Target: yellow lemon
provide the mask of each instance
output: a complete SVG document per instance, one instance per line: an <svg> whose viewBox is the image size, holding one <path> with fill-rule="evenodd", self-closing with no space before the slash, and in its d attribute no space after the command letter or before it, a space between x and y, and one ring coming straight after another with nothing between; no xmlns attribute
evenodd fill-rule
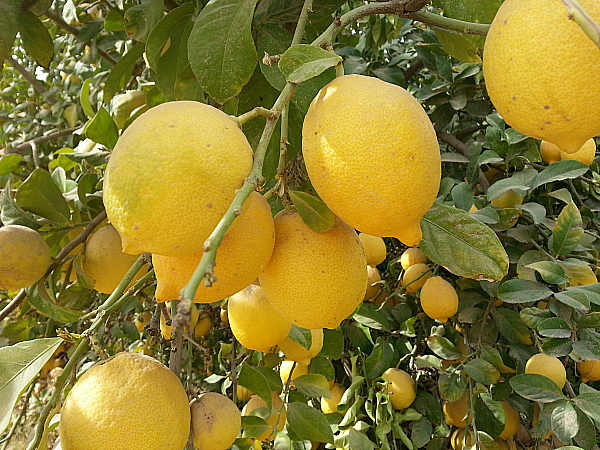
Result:
<svg viewBox="0 0 600 450"><path fill-rule="evenodd" d="M589 165L593 162L596 154L596 144L594 139L590 139L586 141L580 149L574 153L568 153L561 150L561 160L575 160L583 163Z"/></svg>
<svg viewBox="0 0 600 450"><path fill-rule="evenodd" d="M236 389L237 399L240 401L246 402L250 399L253 394L251 391L244 387L238 384Z"/></svg>
<svg viewBox="0 0 600 450"><path fill-rule="evenodd" d="M274 437L274 429L283 430L287 419L286 409L281 399L276 392L272 392L272 409L263 416L261 415L267 422L269 424L269 428L264 433L257 437L257 441L261 441L272 440ZM251 415L251 412L259 408L267 408L267 404L262 398L257 395L253 395L241 411L243 416Z"/></svg>
<svg viewBox="0 0 600 450"><path fill-rule="evenodd" d="M82 267L85 274L94 280L94 289L99 292L109 294L113 292L134 263L137 259L137 255L130 255L122 252L121 239L120 235L114 227L110 225L101 228L94 232L87 242L82 262ZM143 276L146 271L142 268L134 277L131 282L130 286Z"/></svg>
<svg viewBox="0 0 600 450"><path fill-rule="evenodd" d="M493 205L502 208L514 208L518 204L522 204L523 198L521 195L512 190L509 190L504 193L498 197L489 202Z"/></svg>
<svg viewBox="0 0 600 450"><path fill-rule="evenodd" d="M187 395L178 377L168 368L155 359L141 354L124 352L95 365L82 375L70 391L62 407L59 429L62 450L126 450L130 449L145 450L184 450L190 431L190 410ZM149 411L154 411L151 421L147 418Z"/></svg>
<svg viewBox="0 0 600 450"><path fill-rule="evenodd" d="M364 299L369 300L377 296L381 288L381 284L374 284L381 280L380 274L377 268L369 265L367 267L368 280L367 283L367 288Z"/></svg>
<svg viewBox="0 0 600 450"><path fill-rule="evenodd" d="M273 307L266 297L261 286L252 284L229 298L228 307L229 324L232 332L241 345L248 349L266 352L286 339L291 329L291 323L280 315Z"/></svg>
<svg viewBox="0 0 600 450"><path fill-rule="evenodd" d="M394 368L389 368L382 375L384 379L388 382L387 386L387 390L393 408L397 410L401 410L410 406L416 397L416 386L414 381L406 371Z"/></svg>
<svg viewBox="0 0 600 450"><path fill-rule="evenodd" d="M469 447L474 445L476 440L474 435L471 431L467 431L466 428L457 428L452 435L450 441L451 447L455 450L462 450L465 445ZM464 438L466 434L466 439Z"/></svg>
<svg viewBox="0 0 600 450"><path fill-rule="evenodd" d="M258 278L268 300L281 315L297 326L308 329L325 328L335 328L355 310L364 297L367 284L367 273L364 251L356 232L336 216L334 229L323 232L316 232L306 225L298 213L284 210L275 217L276 240L272 258Z"/></svg>
<svg viewBox="0 0 600 450"><path fill-rule="evenodd" d="M582 380L585 384L589 381L596 381L600 380L600 361L594 360L588 361L576 362L577 369L580 373L582 377Z"/></svg>
<svg viewBox="0 0 600 450"><path fill-rule="evenodd" d="M144 327L147 322L152 318L152 314L148 311L144 311L142 314L137 316L134 322L134 324L140 333L144 332Z"/></svg>
<svg viewBox="0 0 600 450"><path fill-rule="evenodd" d="M392 293L384 288L382 288L379 294L375 298L369 299L379 307L381 307L384 302L388 305L393 307L399 303L398 298L395 296L390 297Z"/></svg>
<svg viewBox="0 0 600 450"><path fill-rule="evenodd" d="M500 439L508 439L516 434L519 428L520 422L520 418L519 413L512 408L506 401L501 401L502 406L505 414L505 425L503 430L499 436Z"/></svg>
<svg viewBox="0 0 600 450"><path fill-rule="evenodd" d="M225 113L209 105L192 101L176 101L155 106L135 120L120 137L111 155L104 178L103 197L108 217L123 238L123 251L132 254L148 252L169 256L181 256L201 251L205 240L215 228L230 205L237 189L241 187L252 167L252 150L238 124Z"/></svg>
<svg viewBox="0 0 600 450"><path fill-rule="evenodd" d="M445 417L445 421L447 425L459 427L463 428L467 426L466 416L469 409L469 395L467 391L459 400L452 402L445 401L443 404L443 412ZM471 421L471 416L469 413L469 425Z"/></svg>
<svg viewBox="0 0 600 450"><path fill-rule="evenodd" d="M338 406L346 390L345 387L337 383L335 383L330 390L331 394L331 398L321 397L320 403L322 412L326 414L338 412Z"/></svg>
<svg viewBox="0 0 600 450"><path fill-rule="evenodd" d="M363 246L365 253L367 264L374 267L381 263L386 259L387 255L387 251L386 246L384 240L380 237L370 235L363 233L359 233L359 238Z"/></svg>
<svg viewBox="0 0 600 450"><path fill-rule="evenodd" d="M194 337L198 338L203 337L209 334L212 328L213 324L211 317L206 314L202 314L204 315L200 316L194 328Z"/></svg>
<svg viewBox="0 0 600 450"><path fill-rule="evenodd" d="M553 381L558 385L561 390L564 386L566 381L566 372L563 364L558 358L547 355L543 353L539 353L529 358L526 364L525 373L530 374L539 374L551 379Z"/></svg>
<svg viewBox="0 0 600 450"><path fill-rule="evenodd" d="M227 325L229 325L229 322L228 313L227 309L221 309L220 314L220 318L223 323Z"/></svg>
<svg viewBox="0 0 600 450"><path fill-rule="evenodd" d="M165 316L161 313L160 320L160 330L163 337L167 340L171 340L172 329L172 325L167 325ZM199 313L196 307L192 305L190 310L191 316L189 325L190 329L194 329L197 323L199 317ZM170 305L168 302L167 306L169 313L171 312Z"/></svg>
<svg viewBox="0 0 600 450"><path fill-rule="evenodd" d="M31 286L42 278L51 262L50 249L41 235L28 227L17 225L10 225L0 228L0 290L17 290Z"/></svg>
<svg viewBox="0 0 600 450"><path fill-rule="evenodd" d="M214 271L217 281L207 288L203 279L195 295L195 303L210 303L224 299L242 290L256 279L271 258L275 241L275 229L269 204L259 193L253 192L244 204L241 215L234 220L217 251ZM179 298L179 293L190 280L203 256L203 251L186 256L172 257L153 254L152 258L157 280L156 299L160 302Z"/></svg>
<svg viewBox="0 0 600 450"><path fill-rule="evenodd" d="M412 247L407 249L402 253L400 261L403 269L406 270L411 266L417 264L424 264L427 262L427 258L420 248L416 247Z"/></svg>
<svg viewBox="0 0 600 450"><path fill-rule="evenodd" d="M322 349L323 345L323 329L320 328L311 330L311 345L309 349L296 342L289 337L287 337L277 346L285 355L286 359L298 362L308 366L310 363L311 359L318 355Z"/></svg>
<svg viewBox="0 0 600 450"><path fill-rule="evenodd" d="M565 152L573 153L580 149L586 140L600 133L600 122L596 119L600 114L600 90L589 88L598 84L597 69L600 65L600 50L569 15L567 7L560 1L534 0L506 0L499 9L492 23L485 42L483 61L483 69L486 87L492 102L505 121L522 134L554 143ZM600 4L595 0L580 0L581 4L596 22L600 22ZM557 64L557 54L562 62Z"/></svg>
<svg viewBox="0 0 600 450"><path fill-rule="evenodd" d="M556 145L550 142L542 140L540 146L540 151L542 160L548 164L552 164L553 163L561 160L561 152L560 148Z"/></svg>
<svg viewBox="0 0 600 450"><path fill-rule="evenodd" d="M433 319L445 322L458 311L459 302L457 293L453 286L447 281L441 277L435 276L427 279L421 289L420 296L421 306L426 315Z"/></svg>
<svg viewBox="0 0 600 450"><path fill-rule="evenodd" d="M288 380L292 381L300 376L305 375L309 373L308 366L302 363L288 360L282 360L280 368L280 377L284 385L288 383Z"/></svg>
<svg viewBox="0 0 600 450"><path fill-rule="evenodd" d="M407 245L416 245L421 239L420 219L433 204L439 190L441 170L440 151L435 131L424 109L412 95L402 88L375 78L355 74L338 77L322 89L313 100L305 117L302 134L302 148L307 171L311 181L318 194L334 213L351 226L362 232L381 237L394 236Z"/></svg>
<svg viewBox="0 0 600 450"><path fill-rule="evenodd" d="M118 128L122 129L132 112L138 108L145 106L144 110L147 110L146 101L146 95L145 91L134 90L128 91L122 94L115 95L111 101L113 118Z"/></svg>
<svg viewBox="0 0 600 450"><path fill-rule="evenodd" d="M241 427L241 413L237 406L228 398L222 394L211 392L202 394L190 403L191 415L191 427L193 440L195 448L201 450L227 450L235 441Z"/></svg>
<svg viewBox="0 0 600 450"><path fill-rule="evenodd" d="M426 264L418 263L411 266L407 269L402 277L402 286L406 286L405 291L411 293L415 292L422 287L431 274L429 267Z"/></svg>

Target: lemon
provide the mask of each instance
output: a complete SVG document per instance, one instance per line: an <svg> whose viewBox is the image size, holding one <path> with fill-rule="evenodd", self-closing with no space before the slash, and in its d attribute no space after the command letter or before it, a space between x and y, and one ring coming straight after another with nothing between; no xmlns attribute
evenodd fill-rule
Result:
<svg viewBox="0 0 600 450"><path fill-rule="evenodd" d="M515 435L519 428L520 422L520 417L517 411L516 411L505 401L500 401L502 406L505 414L505 425L503 430L499 436L500 439L507 439Z"/></svg>
<svg viewBox="0 0 600 450"><path fill-rule="evenodd" d="M509 190L504 193L498 197L489 202L493 205L502 208L514 208L515 205L522 204L523 198L520 194L512 190Z"/></svg>
<svg viewBox="0 0 600 450"><path fill-rule="evenodd" d="M427 258L420 248L416 247L412 247L405 250L402 254L400 260L401 265L404 270L406 270L411 266L417 264L424 264L427 262Z"/></svg>
<svg viewBox="0 0 600 450"><path fill-rule="evenodd" d="M547 141L542 140L540 146L540 151L542 160L548 164L552 164L553 163L561 160L561 151L559 147L552 143Z"/></svg>
<svg viewBox="0 0 600 450"><path fill-rule="evenodd" d="M171 340L172 329L172 325L166 325L166 320L165 316L161 312L160 321L160 330L163 337L167 340ZM195 329L199 317L199 313L196 307L192 304L190 311L191 316L189 325L190 329ZM167 305L168 310L171 311L169 303Z"/></svg>
<svg viewBox="0 0 600 450"><path fill-rule="evenodd" d="M380 237L370 235L363 233L359 233L359 238L363 246L365 253L367 264L374 267L381 263L386 259L387 255L387 251L386 246L384 240Z"/></svg>
<svg viewBox="0 0 600 450"><path fill-rule="evenodd" d="M253 394L251 391L244 387L238 384L236 389L237 399L240 401L246 402L250 399Z"/></svg>
<svg viewBox="0 0 600 450"><path fill-rule="evenodd" d="M152 314L148 311L144 311L142 314L137 316L134 322L134 324L140 333L144 332L144 327L147 322L152 318Z"/></svg>
<svg viewBox="0 0 600 450"><path fill-rule="evenodd" d="M306 168L311 181L318 194L336 215L357 230L376 236L394 236L407 245L416 245L421 239L420 219L433 204L439 189L441 172L440 151L435 131L425 111L414 97L402 88L375 78L354 74L336 78L319 92L312 102L305 117L302 134L302 147Z"/></svg>
<svg viewBox="0 0 600 450"><path fill-rule="evenodd" d="M280 377L284 385L288 383L288 380L292 381L300 376L305 375L309 373L308 365L302 363L289 360L282 360L280 368Z"/></svg>
<svg viewBox="0 0 600 450"><path fill-rule="evenodd" d="M429 267L426 264L418 263L411 266L407 269L402 277L402 286L406 286L405 291L411 293L415 292L422 287L431 274Z"/></svg>
<svg viewBox="0 0 600 450"><path fill-rule="evenodd" d="M458 311L459 302L457 292L451 284L443 278L438 276L427 278L421 289L420 296L421 306L426 315L435 320L445 322Z"/></svg>
<svg viewBox="0 0 600 450"><path fill-rule="evenodd" d="M380 291L380 292L378 296L374 298L369 300L376 304L380 308L385 301L387 305L388 305L393 307L399 303L398 298L395 296L389 297L393 294L384 288ZM390 297L389 299L387 298Z"/></svg>
<svg viewBox="0 0 600 450"><path fill-rule="evenodd" d="M228 398L222 394L211 392L202 394L190 403L191 415L191 425L194 447L199 450L227 450L235 441L241 427L241 414L237 406Z"/></svg>
<svg viewBox="0 0 600 450"><path fill-rule="evenodd" d="M59 429L62 450L164 450L168 449L184 450L190 430L190 410L187 395L177 376L169 369L155 359L141 354L124 352L95 365L82 375L70 391L62 407ZM150 421L148 416L150 411L154 412Z"/></svg>
<svg viewBox="0 0 600 450"><path fill-rule="evenodd" d="M551 379L553 381L558 385L561 390L564 386L566 381L566 372L563 364L558 358L547 355L543 353L539 353L529 358L526 364L525 373L530 374L539 374Z"/></svg>
<svg viewBox="0 0 600 450"><path fill-rule="evenodd" d="M271 258L275 241L275 229L269 204L259 193L253 192L244 204L241 215L235 219L222 241L217 251L214 271L217 281L207 288L203 279L195 295L195 303L210 303L224 299L242 290L256 279ZM152 258L157 280L156 299L160 302L179 298L179 293L189 282L203 255L203 251L191 255L172 257L153 254Z"/></svg>
<svg viewBox="0 0 600 450"><path fill-rule="evenodd" d="M474 445L476 441L475 436L471 431L467 431L466 428L459 428L455 430L451 437L450 442L451 445L454 450L462 450L464 446L470 447ZM464 439L466 434L466 440Z"/></svg>
<svg viewBox="0 0 600 450"><path fill-rule="evenodd" d="M355 310L364 297L367 284L366 262L363 248L355 231L336 217L334 229L323 232L316 232L306 225L298 213L284 210L275 217L276 240L272 258L258 278L268 300L281 315L294 324L302 328L312 329L323 328L335 328Z"/></svg>
<svg viewBox="0 0 600 450"><path fill-rule="evenodd" d="M261 286L252 284L229 298L228 307L229 324L232 332L241 345L248 349L266 352L286 339L291 329L291 323L281 316L268 301Z"/></svg>
<svg viewBox="0 0 600 450"><path fill-rule="evenodd" d="M17 290L31 286L43 277L51 261L50 249L41 235L35 231L27 227L19 225L9 225L0 228L0 290Z"/></svg>
<svg viewBox="0 0 600 450"><path fill-rule="evenodd" d="M452 402L445 401L443 404L443 412L445 417L445 421L447 425L465 428L468 425L465 419L469 410L469 394L467 391L459 400ZM469 425L471 421L471 416L469 413Z"/></svg>
<svg viewBox="0 0 600 450"><path fill-rule="evenodd" d="M219 315L221 320L224 324L229 325L229 322L228 313L227 309L221 309Z"/></svg>
<svg viewBox="0 0 600 450"><path fill-rule="evenodd" d="M582 380L585 384L589 381L596 381L600 380L600 361L594 360L588 361L576 362L577 369L580 373L582 377Z"/></svg>
<svg viewBox="0 0 600 450"><path fill-rule="evenodd" d="M574 153L568 153L561 150L561 160L575 160L583 163L587 165L591 165L594 160L596 152L596 144L594 139L588 139L579 150Z"/></svg>
<svg viewBox="0 0 600 450"><path fill-rule="evenodd" d="M206 336L212 329L213 324L212 320L208 314L204 314L198 318L198 322L196 322L196 326L194 328L194 337L199 338Z"/></svg>
<svg viewBox="0 0 600 450"><path fill-rule="evenodd" d="M62 267L63 272L61 275L61 281L66 282L66 276L69 266L71 266L68 282L73 282L77 281L77 273L73 265L73 258L68 257L74 257L82 252L84 248L84 244L82 243L76 246L70 251L65 259L65 263ZM80 227L76 227L68 231L66 235L70 243L71 242L80 235L84 228Z"/></svg>
<svg viewBox="0 0 600 450"><path fill-rule="evenodd" d="M338 409L338 406L346 390L345 387L337 383L336 383L330 388L331 398L321 397L320 403L322 412L326 414L340 412Z"/></svg>
<svg viewBox="0 0 600 450"><path fill-rule="evenodd" d="M308 349L293 340L288 336L277 346L285 355L286 359L298 362L308 366L310 363L311 359L318 355L322 349L323 345L323 329L311 329L311 347Z"/></svg>
<svg viewBox="0 0 600 450"><path fill-rule="evenodd" d="M569 16L568 10L561 1L534 0L506 0L497 12L486 38L483 59L483 69L486 87L492 102L505 121L522 134L554 143L565 152L573 153L580 149L586 140L600 133L600 122L596 119L600 114L600 90L589 88L598 84L597 69L600 65L600 50ZM580 0L581 4L596 22L600 22L600 3L594 0ZM561 62L557 64L557 56Z"/></svg>
<svg viewBox="0 0 600 450"><path fill-rule="evenodd" d="M205 240L215 228L230 205L237 189L241 187L252 166L252 149L235 121L223 112L209 105L191 101L176 101L155 106L135 120L120 137L111 155L104 178L103 197L108 217L123 238L123 252L131 254L148 252L169 256L181 256L201 251Z"/></svg>
<svg viewBox="0 0 600 450"><path fill-rule="evenodd" d="M368 265L367 268L368 279L367 284L367 288L364 299L369 300L377 296L381 288L381 284L374 284L381 280L380 274L377 268Z"/></svg>
<svg viewBox="0 0 600 450"><path fill-rule="evenodd" d="M287 419L287 415L285 406L277 393L273 392L272 395L272 409L264 415L260 415L268 422L269 427L266 431L256 438L259 441L264 441L273 439L274 435L274 429L283 430ZM253 395L241 411L243 416L251 415L251 412L259 408L267 408L267 404L262 398L257 395Z"/></svg>
<svg viewBox="0 0 600 450"><path fill-rule="evenodd" d="M382 375L384 379L388 382L387 389L392 406L394 409L399 410L405 409L411 405L416 397L416 386L414 380L404 370L393 368L389 368Z"/></svg>
<svg viewBox="0 0 600 450"><path fill-rule="evenodd" d="M137 255L130 255L122 252L121 237L115 228L111 225L96 230L89 239L86 245L82 263L82 268L85 274L94 280L94 289L99 292L109 294L113 292L134 263L137 259ZM129 285L130 286L143 276L145 270L141 269L134 277Z"/></svg>

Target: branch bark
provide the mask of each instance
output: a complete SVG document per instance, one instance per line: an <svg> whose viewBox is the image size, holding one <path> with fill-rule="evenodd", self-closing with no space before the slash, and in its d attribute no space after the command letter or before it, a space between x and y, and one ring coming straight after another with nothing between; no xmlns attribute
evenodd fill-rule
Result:
<svg viewBox="0 0 600 450"><path fill-rule="evenodd" d="M37 92L43 95L49 90L39 82L35 77L35 76L28 72L26 68L19 64L13 57L9 55L5 59L10 65L26 79ZM48 95L44 98L51 104L56 104L57 102L56 98L52 95Z"/></svg>
<svg viewBox="0 0 600 450"><path fill-rule="evenodd" d="M6 149L5 154L18 153L22 151L37 145L72 134L75 131L82 127L75 127L71 128L57 131L44 136L41 136L25 142L14 147Z"/></svg>

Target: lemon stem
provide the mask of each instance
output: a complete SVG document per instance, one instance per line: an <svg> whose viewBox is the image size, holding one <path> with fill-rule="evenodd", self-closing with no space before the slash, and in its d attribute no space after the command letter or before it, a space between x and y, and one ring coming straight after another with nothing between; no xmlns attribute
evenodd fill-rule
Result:
<svg viewBox="0 0 600 450"><path fill-rule="evenodd" d="M595 44L600 48L600 27L579 2L578 0L561 0L568 10L569 19L573 20Z"/></svg>
<svg viewBox="0 0 600 450"><path fill-rule="evenodd" d="M238 116L230 116L233 120L237 121L241 125L242 125L254 118L259 117L270 117L274 112L263 107L256 107L249 111Z"/></svg>

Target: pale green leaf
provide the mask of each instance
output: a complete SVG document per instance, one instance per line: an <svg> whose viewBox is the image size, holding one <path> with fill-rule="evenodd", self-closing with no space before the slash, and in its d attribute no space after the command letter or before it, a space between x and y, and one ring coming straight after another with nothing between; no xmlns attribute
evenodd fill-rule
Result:
<svg viewBox="0 0 600 450"><path fill-rule="evenodd" d="M552 231L553 240L552 243L554 254L558 256L568 253L575 249L579 244L584 235L584 231L581 227L582 221L581 215L576 205L572 202L564 207L560 214Z"/></svg>
<svg viewBox="0 0 600 450"><path fill-rule="evenodd" d="M554 293L544 285L534 281L518 279L511 279L503 283L498 289L497 294L498 298L508 303L527 303L543 299L552 295Z"/></svg>
<svg viewBox="0 0 600 450"><path fill-rule="evenodd" d="M334 66L343 60L341 57L319 47L306 44L299 44L291 47L282 55L278 65L281 72L286 78L287 82L300 83L312 78L322 73L327 69Z"/></svg>
<svg viewBox="0 0 600 450"><path fill-rule="evenodd" d="M290 198L304 222L314 231L319 232L324 232L332 229L335 225L335 216L322 200L305 192L288 190Z"/></svg>
<svg viewBox="0 0 600 450"><path fill-rule="evenodd" d="M16 195L16 201L17 205L25 210L43 217L54 222L63 223L70 220L70 209L60 190L53 181L51 175L46 171L42 169L35 169L21 185L18 189Z"/></svg>
<svg viewBox="0 0 600 450"><path fill-rule="evenodd" d="M519 374L510 379L510 384L516 393L532 401L535 401L543 403L548 403L565 399L564 395L556 383L549 378L538 374Z"/></svg>

